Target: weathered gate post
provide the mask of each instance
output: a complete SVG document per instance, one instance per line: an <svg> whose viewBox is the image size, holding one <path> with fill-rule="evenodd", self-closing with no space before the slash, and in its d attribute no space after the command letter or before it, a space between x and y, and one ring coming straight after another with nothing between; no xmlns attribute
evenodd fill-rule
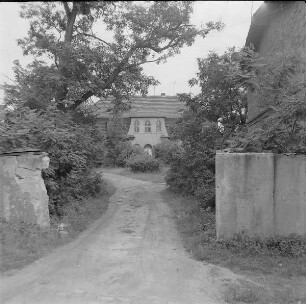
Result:
<svg viewBox="0 0 306 304"><path fill-rule="evenodd" d="M24 221L30 223L37 224L43 227L49 227L50 223L48 205L48 197L44 182L41 175L41 170L49 167L49 159L46 153L35 150L16 150L3 153L0 154L0 216L9 221L15 221L13 220Z"/></svg>

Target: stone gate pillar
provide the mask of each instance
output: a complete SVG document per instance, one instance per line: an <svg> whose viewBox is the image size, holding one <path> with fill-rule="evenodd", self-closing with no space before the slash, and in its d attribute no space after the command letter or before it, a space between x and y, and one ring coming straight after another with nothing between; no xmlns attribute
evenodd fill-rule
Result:
<svg viewBox="0 0 306 304"><path fill-rule="evenodd" d="M36 150L37 151L12 151L0 154L0 216L9 221L20 220L29 223L37 224L43 227L49 227L50 225L48 203L49 199L47 193L44 182L41 175L41 170L49 167L49 159L47 154Z"/></svg>

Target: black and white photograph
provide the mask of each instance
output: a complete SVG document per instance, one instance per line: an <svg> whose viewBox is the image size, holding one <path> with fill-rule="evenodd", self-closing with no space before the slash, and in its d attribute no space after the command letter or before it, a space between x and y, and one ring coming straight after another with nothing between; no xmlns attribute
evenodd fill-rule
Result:
<svg viewBox="0 0 306 304"><path fill-rule="evenodd" d="M306 1L16 1L0 3L0 304L306 304Z"/></svg>

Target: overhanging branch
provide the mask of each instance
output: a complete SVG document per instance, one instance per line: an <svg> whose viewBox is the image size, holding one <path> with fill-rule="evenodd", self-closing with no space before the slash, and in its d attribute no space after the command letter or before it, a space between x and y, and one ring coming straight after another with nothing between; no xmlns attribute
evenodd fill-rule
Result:
<svg viewBox="0 0 306 304"><path fill-rule="evenodd" d="M92 34L83 33L77 32L81 35L83 35L87 37L91 37L97 40L98 40L103 43L109 46L111 46L111 44L96 36Z"/></svg>

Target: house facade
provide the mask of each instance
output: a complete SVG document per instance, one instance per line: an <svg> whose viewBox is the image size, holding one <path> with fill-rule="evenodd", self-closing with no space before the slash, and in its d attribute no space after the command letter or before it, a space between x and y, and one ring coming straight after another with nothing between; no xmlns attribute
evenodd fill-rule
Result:
<svg viewBox="0 0 306 304"><path fill-rule="evenodd" d="M306 64L306 5L305 1L265 1L258 9L253 16L251 24L246 41L246 46L254 45L254 49L261 56L267 58L272 58L277 53L281 53L289 55L293 55L300 59L301 63ZM248 101L248 118L247 123L250 127L255 125L271 114L271 109L267 103L262 103L260 96L261 92L249 92Z"/></svg>
<svg viewBox="0 0 306 304"><path fill-rule="evenodd" d="M127 135L128 135L128 138L131 138L133 144L137 144L143 147L152 147L157 144L160 143L163 138L169 138L166 126L166 121L165 117L138 117L136 118L132 117L131 121Z"/></svg>
<svg viewBox="0 0 306 304"><path fill-rule="evenodd" d="M164 94L160 96L145 96L147 97L137 96L130 99L130 109L121 113L122 120L125 126L127 132L126 134L127 138L132 144L151 149L155 145L159 143L163 140L169 137L169 131L181 115L184 109L184 103L180 102L178 96L165 96ZM112 109L114 98L107 98L96 103L95 106L97 109L97 117L102 129L105 133L107 132L108 124L112 118Z"/></svg>

